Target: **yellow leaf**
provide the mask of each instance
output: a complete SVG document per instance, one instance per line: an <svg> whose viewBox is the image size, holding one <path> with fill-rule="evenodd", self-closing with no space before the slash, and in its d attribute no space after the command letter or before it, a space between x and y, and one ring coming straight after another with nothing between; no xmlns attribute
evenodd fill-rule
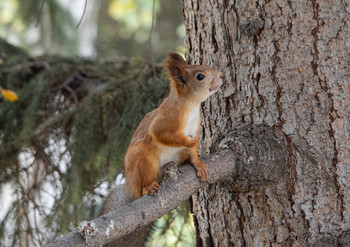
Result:
<svg viewBox="0 0 350 247"><path fill-rule="evenodd" d="M9 100L9 101L13 102L18 100L18 95L14 92L10 90L2 89L1 88L1 93L5 99Z"/></svg>

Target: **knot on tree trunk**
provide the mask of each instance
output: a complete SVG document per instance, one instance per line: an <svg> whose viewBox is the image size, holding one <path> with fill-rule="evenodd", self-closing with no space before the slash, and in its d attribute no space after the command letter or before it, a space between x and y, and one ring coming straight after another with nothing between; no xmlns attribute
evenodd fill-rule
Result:
<svg viewBox="0 0 350 247"><path fill-rule="evenodd" d="M274 183L279 181L281 179L286 179L289 175L289 159L287 146L283 134L279 131L266 126L259 127L255 126L247 126L233 131L222 140L219 147L219 149L228 148L232 150L236 158L236 170L235 175L233 178L235 183L243 188L248 186L261 185L270 182Z"/></svg>
<svg viewBox="0 0 350 247"><path fill-rule="evenodd" d="M256 36L260 34L263 29L264 25L264 21L260 18L257 18L247 23L241 24L239 27L240 32L247 35L252 36Z"/></svg>

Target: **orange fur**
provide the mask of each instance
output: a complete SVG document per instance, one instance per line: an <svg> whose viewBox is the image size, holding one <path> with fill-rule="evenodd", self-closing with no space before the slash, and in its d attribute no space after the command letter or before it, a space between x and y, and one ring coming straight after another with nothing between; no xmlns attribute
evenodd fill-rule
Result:
<svg viewBox="0 0 350 247"><path fill-rule="evenodd" d="M166 62L166 67L168 71L170 79L170 94L161 104L158 108L147 114L140 123L133 136L128 148L124 161L126 182L126 186L132 191L135 197L140 197L146 193L154 194L158 190L161 173L161 166L170 161L174 161L180 164L191 161L197 170L197 175L204 181L208 181L207 165L200 161L198 157L198 142L200 130L200 118L199 109L200 103L216 92L222 83L222 73L212 68L206 66L188 65L184 59L176 53L170 53ZM198 74L204 75L203 79L199 80Z"/></svg>

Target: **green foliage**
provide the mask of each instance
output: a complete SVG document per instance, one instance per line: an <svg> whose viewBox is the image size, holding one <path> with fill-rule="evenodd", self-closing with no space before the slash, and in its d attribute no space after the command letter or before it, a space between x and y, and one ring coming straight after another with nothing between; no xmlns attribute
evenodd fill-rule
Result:
<svg viewBox="0 0 350 247"><path fill-rule="evenodd" d="M6 232L5 221L12 218L19 222L14 227L13 238L22 242L20 232L36 227L21 217L32 208L38 212L45 221L46 228L37 230L38 236L47 230L65 232L89 215L97 195L95 189L105 177L112 179L122 168L122 160L133 131L146 113L156 108L167 93L167 80L160 67L152 65L141 59L126 60L122 59L112 62L98 63L78 58L70 59L59 57L43 57L32 59L15 56L6 59L0 66L0 86L17 92L19 96L18 102L10 102L0 99L0 185L10 184L15 192L13 200L16 206L9 209L6 218L1 223L0 232ZM50 211L44 205L40 205L42 198L47 198L49 194L56 201ZM32 243L39 244L46 239L38 238Z"/></svg>
<svg viewBox="0 0 350 247"><path fill-rule="evenodd" d="M0 246L39 246L63 232L67 232L81 220L94 218L99 207L99 186L111 181L121 171L123 157L133 131L145 114L157 107L167 93L167 80L160 67L139 59L118 59L112 62L95 62L79 58L66 58L59 56L49 56L29 58L27 54L36 54L39 50L49 54L78 55L78 33L71 9L67 9L57 0L46 1L36 0L8 0L0 2L0 38L0 63L0 87L13 90L20 96L17 102L9 102L0 97L0 196L7 193L9 201L0 205ZM156 57L183 45L183 33L178 33L178 27L182 26L181 9L181 1L175 0L168 2L148 0L117 1L111 0L108 4L98 3L100 7L96 17L88 14L88 18L96 18L98 35L95 42L98 57L113 58L118 54L145 56L149 54L149 36L152 29L153 56ZM173 231L183 219L188 219L188 210L185 214L171 213L158 224L165 228L156 230L156 236L165 234L167 239L175 232L181 237L182 231ZM16 40L26 52L6 42L9 37ZM153 17L156 25L152 28ZM90 27L92 32L97 27ZM178 217L174 222L172 217Z"/></svg>
<svg viewBox="0 0 350 247"><path fill-rule="evenodd" d="M99 1L88 1L85 16L83 16L84 7L77 8L77 1L41 0L1 0L0 5L0 37L8 41L17 43L31 55L41 53L49 54L74 55L80 54L114 59L117 55L151 57L156 58L171 50L175 50L179 47L183 47L184 29L181 11L181 1L177 0L160 1L156 0L121 0ZM82 25L77 28L78 20L73 18L77 12L79 17L83 17ZM148 42L151 37L152 45Z"/></svg>
<svg viewBox="0 0 350 247"><path fill-rule="evenodd" d="M7 56L15 56L17 55L23 57L27 57L27 53L21 49L17 48L17 47L12 45L8 43L3 39L0 38L0 59L1 59Z"/></svg>
<svg viewBox="0 0 350 247"><path fill-rule="evenodd" d="M98 34L96 38L96 49L98 57L110 58L116 55L152 57L153 60L160 56L164 56L166 52L175 50L179 47L183 47L184 32L177 30L184 30L183 21L181 13L181 1L177 0L169 0L165 1L153 0L110 0L108 4L101 4L100 6L97 20L98 24Z"/></svg>
<svg viewBox="0 0 350 247"><path fill-rule="evenodd" d="M146 247L186 247L195 246L195 234L193 224L193 217L189 213L189 203L185 202L180 206L173 210L169 213L156 221L152 234L152 236L147 242Z"/></svg>
<svg viewBox="0 0 350 247"><path fill-rule="evenodd" d="M141 32L145 31L148 33L152 27L153 4L153 0L111 0L109 7L109 13L112 18L122 23L127 26L129 30L121 30L123 34L128 36L132 34L132 32L141 31ZM155 1L154 9L157 13L159 9L159 1ZM147 36L149 34L144 34Z"/></svg>
<svg viewBox="0 0 350 247"><path fill-rule="evenodd" d="M20 43L23 48L30 52L34 49L39 49L51 54L56 53L67 55L77 54L78 42L79 41L76 28L77 23L74 20L69 9L65 9L57 0L44 1L38 0L27 0L23 1L17 0L9 0L0 2L0 37L5 38L10 35Z"/></svg>

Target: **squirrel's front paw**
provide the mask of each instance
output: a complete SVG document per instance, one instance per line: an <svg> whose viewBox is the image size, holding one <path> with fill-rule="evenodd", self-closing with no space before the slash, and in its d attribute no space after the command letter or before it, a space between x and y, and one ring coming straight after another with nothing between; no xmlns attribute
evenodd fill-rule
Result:
<svg viewBox="0 0 350 247"><path fill-rule="evenodd" d="M194 165L197 171L197 177L198 175L201 179L201 181L208 181L208 165L200 161L195 163L194 164Z"/></svg>
<svg viewBox="0 0 350 247"><path fill-rule="evenodd" d="M155 195L159 190L160 185L159 184L158 182L154 181L152 184L145 188L143 188L143 193L141 194L146 195Z"/></svg>

